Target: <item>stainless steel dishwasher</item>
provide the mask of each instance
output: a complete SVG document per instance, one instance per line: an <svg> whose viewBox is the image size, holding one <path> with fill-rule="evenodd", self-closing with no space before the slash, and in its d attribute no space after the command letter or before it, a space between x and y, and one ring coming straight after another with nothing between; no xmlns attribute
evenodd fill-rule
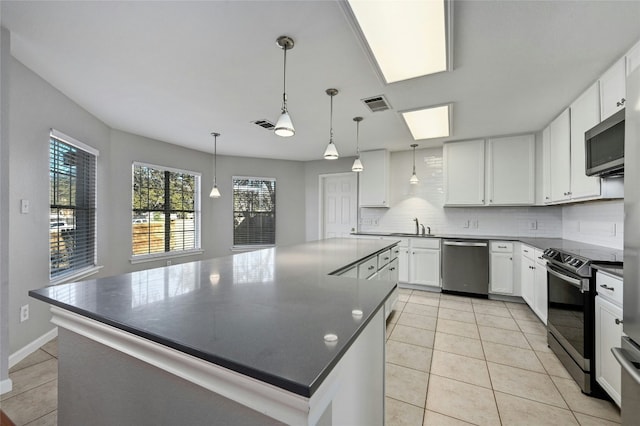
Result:
<svg viewBox="0 0 640 426"><path fill-rule="evenodd" d="M442 288L443 292L459 293L467 293L484 296L488 296L489 278L489 254L488 241L478 240L452 239L444 239L442 243Z"/></svg>

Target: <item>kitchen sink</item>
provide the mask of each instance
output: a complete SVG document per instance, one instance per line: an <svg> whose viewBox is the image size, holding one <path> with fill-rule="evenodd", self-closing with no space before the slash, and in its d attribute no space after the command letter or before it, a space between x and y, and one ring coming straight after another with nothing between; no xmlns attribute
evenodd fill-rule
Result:
<svg viewBox="0 0 640 426"><path fill-rule="evenodd" d="M395 236L410 237L429 238L434 238L437 236L433 234L430 234L420 235L413 233L390 233L389 236Z"/></svg>

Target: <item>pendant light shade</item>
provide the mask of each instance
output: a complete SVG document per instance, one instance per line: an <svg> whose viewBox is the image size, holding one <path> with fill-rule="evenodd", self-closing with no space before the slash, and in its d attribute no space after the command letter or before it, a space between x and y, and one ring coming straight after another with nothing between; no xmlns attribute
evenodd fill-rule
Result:
<svg viewBox="0 0 640 426"><path fill-rule="evenodd" d="M333 109L333 97L338 94L338 89L331 88L326 90L326 94L330 96L330 139L324 154L324 158L328 160L334 160L339 158L339 154L335 145L333 141L333 129L332 125Z"/></svg>
<svg viewBox="0 0 640 426"><path fill-rule="evenodd" d="M414 185L419 183L419 180L416 174L415 167L415 150L418 145L419 144L411 144L413 145L409 145L413 148L413 172L409 182Z"/></svg>
<svg viewBox="0 0 640 426"><path fill-rule="evenodd" d="M281 113L274 129L275 134L282 137L289 137L295 135L295 129L288 111L287 106L286 83L286 52L294 47L294 43L293 39L287 36L280 36L276 41L278 46L284 51L284 61L283 84L283 89Z"/></svg>
<svg viewBox="0 0 640 426"><path fill-rule="evenodd" d="M361 117L354 117L353 119L356 123L356 130L357 152L357 157L354 161L353 165L352 166L352 171L355 172L361 172L364 170L363 165L360 159L359 142L359 126L360 122L364 119Z"/></svg>
<svg viewBox="0 0 640 426"><path fill-rule="evenodd" d="M217 159L217 137L221 135L220 134L215 132L210 133L214 138L214 169L213 186L211 191L209 195L210 198L218 198L222 195L221 194L217 186L216 173L217 175L217 163L216 165Z"/></svg>

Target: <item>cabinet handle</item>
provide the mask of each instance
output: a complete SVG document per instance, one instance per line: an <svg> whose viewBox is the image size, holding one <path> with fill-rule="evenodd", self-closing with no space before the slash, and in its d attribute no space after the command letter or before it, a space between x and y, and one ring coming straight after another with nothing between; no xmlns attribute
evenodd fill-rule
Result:
<svg viewBox="0 0 640 426"><path fill-rule="evenodd" d="M415 254L415 252L412 252L412 254Z"/></svg>
<svg viewBox="0 0 640 426"><path fill-rule="evenodd" d="M601 286L600 284L600 287L606 289L606 290L615 291L615 288L614 287L610 287L606 285L602 284Z"/></svg>
<svg viewBox="0 0 640 426"><path fill-rule="evenodd" d="M391 270L389 271L393 271L397 268L393 267L389 269Z"/></svg>
<svg viewBox="0 0 640 426"><path fill-rule="evenodd" d="M494 201L491 199L488 201L491 203Z"/></svg>
<svg viewBox="0 0 640 426"><path fill-rule="evenodd" d="M617 318L616 317L615 322L617 325L622 324L623 324L623 321Z"/></svg>
<svg viewBox="0 0 640 426"><path fill-rule="evenodd" d="M368 270L373 270L375 268L372 264L372 266L370 266L369 265Z"/></svg>
<svg viewBox="0 0 640 426"><path fill-rule="evenodd" d="M619 107L623 106L625 103L626 99L624 98L622 98L618 103L617 101L616 106Z"/></svg>
<svg viewBox="0 0 640 426"><path fill-rule="evenodd" d="M498 248L501 248L506 249L507 247L508 246L504 246L498 245Z"/></svg>
<svg viewBox="0 0 640 426"><path fill-rule="evenodd" d="M546 196L545 198L546 200L550 199L550 197Z"/></svg>
<svg viewBox="0 0 640 426"><path fill-rule="evenodd" d="M539 256L538 259L543 260L543 257L541 256Z"/></svg>
<svg viewBox="0 0 640 426"><path fill-rule="evenodd" d="M513 260L512 256L511 258L510 256L509 260Z"/></svg>
<svg viewBox="0 0 640 426"><path fill-rule="evenodd" d="M384 260L389 260L389 257L384 257Z"/></svg>
<svg viewBox="0 0 640 426"><path fill-rule="evenodd" d="M523 250L525 253L529 253L529 251L525 249Z"/></svg>

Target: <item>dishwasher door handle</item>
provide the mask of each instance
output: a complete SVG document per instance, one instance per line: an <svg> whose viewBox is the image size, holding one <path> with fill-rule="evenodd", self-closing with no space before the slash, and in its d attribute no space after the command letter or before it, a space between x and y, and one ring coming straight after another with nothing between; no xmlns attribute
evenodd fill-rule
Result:
<svg viewBox="0 0 640 426"><path fill-rule="evenodd" d="M444 241L443 245L452 246L475 247L487 247L489 243L483 242L469 242L449 241Z"/></svg>

